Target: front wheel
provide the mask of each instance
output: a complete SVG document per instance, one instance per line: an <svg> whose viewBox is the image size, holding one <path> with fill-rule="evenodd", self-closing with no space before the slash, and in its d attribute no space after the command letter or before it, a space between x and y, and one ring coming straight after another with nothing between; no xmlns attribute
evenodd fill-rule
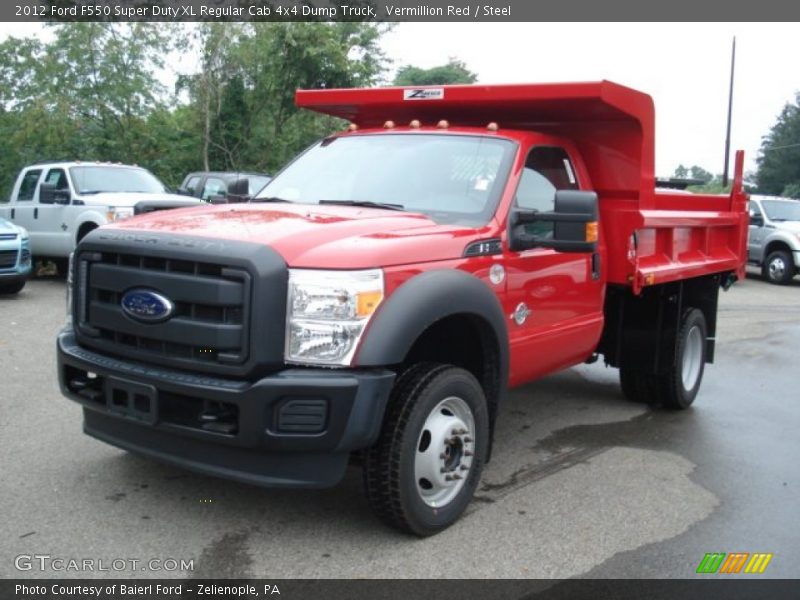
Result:
<svg viewBox="0 0 800 600"><path fill-rule="evenodd" d="M788 251L780 250L770 253L762 268L762 275L771 283L782 285L786 284L793 278L795 269L792 256Z"/></svg>
<svg viewBox="0 0 800 600"><path fill-rule="evenodd" d="M384 522L402 531L421 536L432 535L446 528L456 521L467 507L478 484L488 448L489 424L486 399L479 383L468 371L452 366L425 363L414 366L400 376L394 387L381 433L375 445L364 453L364 480L366 496L374 511Z"/></svg>
<svg viewBox="0 0 800 600"><path fill-rule="evenodd" d="M19 292L24 288L26 282L24 279L13 283L8 283L4 284L0 283L0 294L15 294Z"/></svg>

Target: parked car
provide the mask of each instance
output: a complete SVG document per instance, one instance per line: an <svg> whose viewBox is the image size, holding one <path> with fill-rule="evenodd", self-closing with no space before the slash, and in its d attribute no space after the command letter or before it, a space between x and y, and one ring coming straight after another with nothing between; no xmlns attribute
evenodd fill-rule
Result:
<svg viewBox="0 0 800 600"><path fill-rule="evenodd" d="M763 276L768 282L776 284L787 284L800 270L800 201L791 199L767 196L753 195L750 199L750 217L748 243L748 262L761 267Z"/></svg>
<svg viewBox="0 0 800 600"><path fill-rule="evenodd" d="M22 290L31 272L32 265L29 236L26 230L0 217L0 294L15 294Z"/></svg>
<svg viewBox="0 0 800 600"><path fill-rule="evenodd" d="M214 202L229 195L241 197L251 197L258 193L272 178L267 174L247 172L228 172L210 171L208 172L194 172L187 175L178 190L179 194L191 196L210 202Z"/></svg>
<svg viewBox="0 0 800 600"><path fill-rule="evenodd" d="M9 202L0 206L0 216L29 231L31 250L34 258L54 259L60 270L65 270L67 258L84 236L97 227L127 218L139 213L162 209L198 205L199 201L169 193L163 183L147 170L137 166L92 162L47 162L24 167L16 179Z"/></svg>
<svg viewBox="0 0 800 600"><path fill-rule="evenodd" d="M377 515L391 526L423 537L453 524L469 505L491 453L494 425L508 388L599 357L620 370L621 390L632 400L685 410L696 400L706 364L714 360L718 294L745 275L746 194L742 190L743 153L737 153L734 186L727 196L654 193L655 112L649 95L606 81L593 83L459 86L297 91L298 106L353 121L349 128L309 147L248 203L177 211L173 218L137 217L89 234L74 253L70 321L58 337L58 372L62 393L83 407L85 433L115 446L203 473L269 487L327 487L340 482L354 453L361 459L367 499Z"/></svg>

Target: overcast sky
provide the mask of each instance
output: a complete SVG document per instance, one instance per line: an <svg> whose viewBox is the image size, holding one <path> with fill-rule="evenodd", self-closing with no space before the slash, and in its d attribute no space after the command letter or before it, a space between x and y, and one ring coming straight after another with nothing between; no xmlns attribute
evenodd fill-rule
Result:
<svg viewBox="0 0 800 600"><path fill-rule="evenodd" d="M784 105L800 90L800 25L795 23L773 24L733 23L627 23L623 24L591 23L402 23L384 37L383 46L396 68L408 63L427 68L446 62L449 56L463 60L483 83L495 83L611 80L649 93L654 97L656 108L656 166L658 175L670 175L678 164L699 165L715 173L722 172L730 60L731 38L737 36L737 53L732 140L732 148L747 151L747 168L752 169L762 136L766 134ZM41 35L41 25L0 23L0 40L11 35Z"/></svg>

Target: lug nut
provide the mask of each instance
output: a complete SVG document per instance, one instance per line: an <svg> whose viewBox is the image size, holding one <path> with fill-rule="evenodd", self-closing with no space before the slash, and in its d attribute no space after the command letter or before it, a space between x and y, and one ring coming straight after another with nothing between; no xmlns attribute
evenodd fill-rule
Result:
<svg viewBox="0 0 800 600"><path fill-rule="evenodd" d="M452 479L455 480L462 480L463 478L462 476L458 474L454 474L453 476L452 474Z"/></svg>
<svg viewBox="0 0 800 600"><path fill-rule="evenodd" d="M473 452L468 450L464 450L464 456L467 457L471 457L475 454Z"/></svg>
<svg viewBox="0 0 800 600"><path fill-rule="evenodd" d="M470 443L474 440L472 438L467 436L468 437L465 437L463 441L466 443Z"/></svg>
<svg viewBox="0 0 800 600"><path fill-rule="evenodd" d="M461 472L462 471L466 471L469 470L469 467L465 465L462 464L460 467Z"/></svg>

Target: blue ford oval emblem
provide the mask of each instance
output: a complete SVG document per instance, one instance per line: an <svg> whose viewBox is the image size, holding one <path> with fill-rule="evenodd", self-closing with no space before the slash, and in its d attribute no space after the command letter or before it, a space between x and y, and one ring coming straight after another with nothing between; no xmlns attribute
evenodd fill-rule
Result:
<svg viewBox="0 0 800 600"><path fill-rule="evenodd" d="M174 313L174 304L166 297L154 291L143 289L134 289L125 293L121 300L121 306L124 312L131 317L139 321L150 323L159 322L168 319Z"/></svg>

